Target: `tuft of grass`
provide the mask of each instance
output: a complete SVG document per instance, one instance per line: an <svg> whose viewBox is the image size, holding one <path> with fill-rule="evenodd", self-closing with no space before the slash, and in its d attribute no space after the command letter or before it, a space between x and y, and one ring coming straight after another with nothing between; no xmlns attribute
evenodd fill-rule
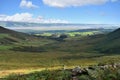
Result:
<svg viewBox="0 0 120 80"><path fill-rule="evenodd" d="M2 38L9 37L9 34L6 34L0 33L0 40Z"/></svg>

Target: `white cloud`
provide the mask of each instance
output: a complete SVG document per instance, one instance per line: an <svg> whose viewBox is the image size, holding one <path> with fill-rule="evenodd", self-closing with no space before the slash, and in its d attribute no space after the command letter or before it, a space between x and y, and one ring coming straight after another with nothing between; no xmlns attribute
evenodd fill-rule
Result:
<svg viewBox="0 0 120 80"><path fill-rule="evenodd" d="M103 4L110 1L113 2L118 1L116 0L43 0L43 3L49 6L56 7L66 7L75 6L79 6L92 5L98 5Z"/></svg>
<svg viewBox="0 0 120 80"><path fill-rule="evenodd" d="M39 16L35 18L33 18L33 15L29 13L18 13L16 14L15 14L11 16L4 15L0 15L0 21L10 21L21 22L25 22L38 23L68 23L68 21L59 19L48 19L44 18L41 16Z"/></svg>
<svg viewBox="0 0 120 80"><path fill-rule="evenodd" d="M38 8L38 6L33 4L32 1L22 0L21 0L20 7L23 8Z"/></svg>

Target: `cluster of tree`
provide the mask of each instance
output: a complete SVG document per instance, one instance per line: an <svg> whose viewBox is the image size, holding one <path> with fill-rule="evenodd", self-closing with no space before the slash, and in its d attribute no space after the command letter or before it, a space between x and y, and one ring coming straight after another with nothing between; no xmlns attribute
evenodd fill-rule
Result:
<svg viewBox="0 0 120 80"><path fill-rule="evenodd" d="M54 40L62 41L69 36L66 34L54 34L49 37L52 39L56 39Z"/></svg>

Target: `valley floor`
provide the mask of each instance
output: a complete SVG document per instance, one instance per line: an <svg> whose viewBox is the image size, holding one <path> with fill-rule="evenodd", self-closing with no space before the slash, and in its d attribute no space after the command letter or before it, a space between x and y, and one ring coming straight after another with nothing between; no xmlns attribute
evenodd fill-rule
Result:
<svg viewBox="0 0 120 80"><path fill-rule="evenodd" d="M98 65L99 63L102 64L110 64L114 62L119 62L120 60L120 55L102 55L94 53L93 52L91 56L91 53L85 53L73 54L75 55L68 53L57 52L51 53L53 52L46 53L48 52L44 53L46 52L41 53L19 52L15 51L17 52L11 51L0 51L0 77L6 76L12 74L26 74L31 73L36 71L40 71L48 69L51 70L56 70L64 68L64 67L68 69L72 68L76 66L86 67L92 65Z"/></svg>

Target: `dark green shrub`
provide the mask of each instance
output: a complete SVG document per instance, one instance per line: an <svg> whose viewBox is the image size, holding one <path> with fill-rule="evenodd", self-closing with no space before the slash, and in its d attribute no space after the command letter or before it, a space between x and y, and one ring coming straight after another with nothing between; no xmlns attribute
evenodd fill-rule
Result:
<svg viewBox="0 0 120 80"><path fill-rule="evenodd" d="M82 75L77 78L80 80L91 80L89 76L85 75Z"/></svg>

